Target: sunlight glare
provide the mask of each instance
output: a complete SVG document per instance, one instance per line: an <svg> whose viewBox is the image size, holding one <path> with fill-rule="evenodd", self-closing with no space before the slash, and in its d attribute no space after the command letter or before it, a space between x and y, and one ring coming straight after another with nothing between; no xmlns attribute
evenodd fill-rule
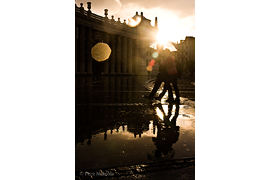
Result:
<svg viewBox="0 0 270 180"><path fill-rule="evenodd" d="M166 31L160 30L159 31L156 38L157 38L158 43L162 45L164 45L169 41L168 37L167 33L168 34Z"/></svg>
<svg viewBox="0 0 270 180"><path fill-rule="evenodd" d="M159 118L163 120L164 117L163 114L159 108L156 108L156 112Z"/></svg>
<svg viewBox="0 0 270 180"><path fill-rule="evenodd" d="M91 50L92 57L97 61L100 62L107 60L110 56L111 52L111 49L108 44L104 43L97 43Z"/></svg>
<svg viewBox="0 0 270 180"><path fill-rule="evenodd" d="M159 54L158 52L154 52L153 54L152 52L152 57L155 58L156 58L160 55Z"/></svg>
<svg viewBox="0 0 270 180"><path fill-rule="evenodd" d="M128 21L129 21L128 24L130 27L134 27L138 25L141 21L141 17L137 16L133 18L129 18Z"/></svg>
<svg viewBox="0 0 270 180"><path fill-rule="evenodd" d="M192 18L187 18L181 19L179 22L179 17L175 14L172 12L165 11L161 9L159 9L159 14L161 14L158 18L158 28L160 33L158 36L158 40L160 37L161 41L170 41L176 43L177 41L184 40L185 38L185 36L189 35L190 29L193 26L195 31L195 28L193 23ZM186 28L187 26L188 28L188 29ZM188 32L185 31L188 30Z"/></svg>
<svg viewBox="0 0 270 180"><path fill-rule="evenodd" d="M146 69L148 71L152 71L152 67L151 66L147 66Z"/></svg>

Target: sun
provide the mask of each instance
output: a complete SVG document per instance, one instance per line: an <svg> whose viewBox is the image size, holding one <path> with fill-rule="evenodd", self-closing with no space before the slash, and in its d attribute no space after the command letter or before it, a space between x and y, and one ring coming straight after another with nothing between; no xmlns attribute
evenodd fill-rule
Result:
<svg viewBox="0 0 270 180"><path fill-rule="evenodd" d="M155 49L159 49L158 46L162 48L163 50L168 49L171 51L177 51L176 47L171 43L174 41L170 41L171 39L171 37L175 37L171 35L171 32L169 31L165 31L159 30L157 35L156 38L155 43L153 43L150 47Z"/></svg>
<svg viewBox="0 0 270 180"><path fill-rule="evenodd" d="M160 30L159 30L157 35L156 38L157 42L162 45L166 45L164 44L168 43L169 39L168 38L167 32Z"/></svg>

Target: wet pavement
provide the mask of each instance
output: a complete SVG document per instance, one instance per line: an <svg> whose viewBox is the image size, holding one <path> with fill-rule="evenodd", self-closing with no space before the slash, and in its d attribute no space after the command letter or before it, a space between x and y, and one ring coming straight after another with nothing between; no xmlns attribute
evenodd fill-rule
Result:
<svg viewBox="0 0 270 180"><path fill-rule="evenodd" d="M75 114L76 118L75 125L75 166L76 176L81 179L96 178L110 178L125 177L131 179L144 179L141 173L172 169L173 168L180 172L179 168L195 167L195 87L190 79L180 79L178 83L180 91L181 101L181 105L176 105L165 103L166 95L161 101L150 101L143 98L142 95L148 95L153 85L155 76L104 76L98 77L88 76L76 76L75 89ZM162 164L154 164L158 162Z"/></svg>

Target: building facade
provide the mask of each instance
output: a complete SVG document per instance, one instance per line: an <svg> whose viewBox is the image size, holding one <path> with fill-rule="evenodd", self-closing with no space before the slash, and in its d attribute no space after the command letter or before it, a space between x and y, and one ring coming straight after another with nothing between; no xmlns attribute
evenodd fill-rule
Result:
<svg viewBox="0 0 270 180"><path fill-rule="evenodd" d="M175 46L177 47L176 58L179 64L180 63L181 65L181 72L182 76L194 76L195 74L195 37L190 36L186 36L185 40L180 40L180 43L177 43Z"/></svg>
<svg viewBox="0 0 270 180"><path fill-rule="evenodd" d="M122 24L119 17L116 21L112 15L110 19L108 18L108 9L104 9L104 17L98 15L91 12L91 2L87 2L87 10L85 10L82 3L81 3L79 8L75 3L75 73L79 74L110 75L148 75L146 68L148 63L152 58L150 54L156 50L149 47L151 42L153 41L158 31L157 24L157 17L155 20L155 27L151 25L151 21L143 16L143 12L139 15L137 11L133 19L138 18L140 19L140 23L136 26L132 27L127 24L125 19ZM98 62L93 59L91 53L91 49L100 41L109 45L111 49L111 54L108 60L102 62Z"/></svg>

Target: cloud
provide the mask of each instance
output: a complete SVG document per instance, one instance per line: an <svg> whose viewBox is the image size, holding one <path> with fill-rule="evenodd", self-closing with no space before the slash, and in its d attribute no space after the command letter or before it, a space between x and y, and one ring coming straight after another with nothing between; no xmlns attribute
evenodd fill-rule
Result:
<svg viewBox="0 0 270 180"><path fill-rule="evenodd" d="M121 0L121 2L123 6L123 8L128 7L129 4L137 5L139 8L148 9L161 8L165 10L171 11L179 14L181 17L190 16L194 15L195 11L195 0Z"/></svg>
<svg viewBox="0 0 270 180"><path fill-rule="evenodd" d="M76 4L79 6L80 3L83 3L86 10L87 5L87 1L92 3L92 12L102 15L104 14L104 9L109 9L109 14L113 15L126 10L130 9L134 10L136 7L138 12L142 9L151 9L160 8L165 10L170 11L178 15L180 19L189 16L194 16L195 14L195 0L143 0L76 0ZM121 17L124 18L129 18L127 17Z"/></svg>
<svg viewBox="0 0 270 180"><path fill-rule="evenodd" d="M119 17L122 23L125 18L127 20L135 15L137 11L140 15L141 11L145 17L151 20L151 24L154 26L155 21L155 17L158 17L158 26L160 30L167 31L169 28L171 38L176 40L185 39L185 36L191 35L190 33L191 31L195 32L195 0L76 0L76 4L79 6L82 1L86 10L87 8L87 1L91 1L92 5L91 11L96 14L104 16L104 9L108 9L108 16L110 19L112 14L117 21Z"/></svg>

